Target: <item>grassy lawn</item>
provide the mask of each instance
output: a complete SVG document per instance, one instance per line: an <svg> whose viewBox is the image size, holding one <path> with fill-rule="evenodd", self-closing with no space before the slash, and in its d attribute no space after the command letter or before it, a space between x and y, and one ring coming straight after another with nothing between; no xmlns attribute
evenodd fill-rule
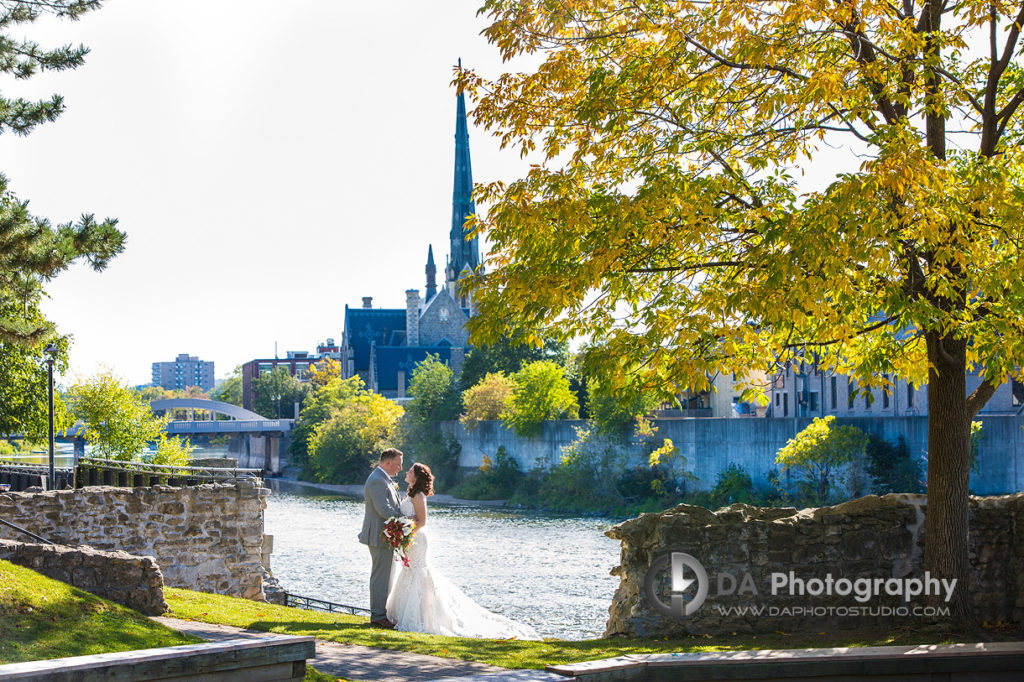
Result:
<svg viewBox="0 0 1024 682"><path fill-rule="evenodd" d="M952 642L952 638L924 630L902 630L884 634L821 633L813 637L779 634L708 638L696 637L681 639L632 639L619 638L573 641L551 640L540 642L464 639L380 630L368 627L367 618L302 610L222 596L177 589L166 589L166 597L174 617L293 635L309 635L325 640L481 662L508 668L541 668L549 664L567 663L640 653L686 652L820 647L902 645Z"/></svg>
<svg viewBox="0 0 1024 682"><path fill-rule="evenodd" d="M0 664L196 643L200 640L176 632L154 622L134 611L5 561L0 561Z"/></svg>
<svg viewBox="0 0 1024 682"><path fill-rule="evenodd" d="M11 563L0 560L0 665L30 661L191 644L204 641L163 626L137 612ZM307 665L306 682L333 682L336 678L321 673Z"/></svg>

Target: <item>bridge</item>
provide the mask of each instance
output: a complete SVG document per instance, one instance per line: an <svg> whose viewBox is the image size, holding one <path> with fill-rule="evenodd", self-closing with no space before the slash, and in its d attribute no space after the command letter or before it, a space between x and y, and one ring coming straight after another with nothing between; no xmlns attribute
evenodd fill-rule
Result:
<svg viewBox="0 0 1024 682"><path fill-rule="evenodd" d="M185 411L189 418L181 420L171 420L165 428L168 435L187 437L203 436L210 437L228 437L227 445L230 455L237 458L239 467L258 469L273 473L279 473L283 467L282 454L295 420L283 419L268 419L256 413L231 404L218 401L190 398L178 398L152 401L149 406L156 415ZM77 458L85 455L84 423L77 422L66 431L55 433L55 441L74 443ZM206 419L194 419L198 411L210 416Z"/></svg>
<svg viewBox="0 0 1024 682"><path fill-rule="evenodd" d="M150 406L155 415L187 411L189 418L184 420L171 420L167 426L167 433L173 435L211 434L215 435L228 434L271 434L282 435L291 430L293 420L279 419L268 419L256 413L238 406L219 401L193 398L177 398L151 401ZM211 416L207 419L196 420L195 415L198 410ZM217 420L217 414L227 418Z"/></svg>
<svg viewBox="0 0 1024 682"><path fill-rule="evenodd" d="M172 419L166 426L167 435L190 436L229 437L228 448L232 456L236 456L240 467L256 468L275 473L281 471L283 448L295 421L287 419L268 419L256 413L235 405L219 401L194 398L174 398L151 401L150 407L154 414L173 414L185 411L189 418L181 420ZM209 416L205 419L195 419L196 412L203 412Z"/></svg>

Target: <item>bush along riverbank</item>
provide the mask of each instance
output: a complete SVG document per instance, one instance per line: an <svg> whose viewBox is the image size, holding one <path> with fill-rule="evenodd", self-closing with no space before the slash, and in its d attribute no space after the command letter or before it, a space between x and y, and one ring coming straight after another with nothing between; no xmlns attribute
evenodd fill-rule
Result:
<svg viewBox="0 0 1024 682"><path fill-rule="evenodd" d="M527 472L501 447L493 460L487 457L478 471L468 475L450 492L454 497L470 500L506 500L509 506L577 514L600 514L624 518L662 510L683 503L716 509L738 502L763 507L806 507L837 503L867 494L898 492L920 493L924 490L923 461L912 458L903 439L893 443L865 434L854 427L836 427L830 418L816 421L781 449L766 484L756 484L745 467L733 464L722 471L710 489L699 489L697 479L687 471L687 461L668 439L658 440L656 430L640 419L632 435L633 443L641 442L648 453L647 466L626 466L623 446L628 440L599 432L594 426L578 428L576 441L564 449L561 460L552 467Z"/></svg>

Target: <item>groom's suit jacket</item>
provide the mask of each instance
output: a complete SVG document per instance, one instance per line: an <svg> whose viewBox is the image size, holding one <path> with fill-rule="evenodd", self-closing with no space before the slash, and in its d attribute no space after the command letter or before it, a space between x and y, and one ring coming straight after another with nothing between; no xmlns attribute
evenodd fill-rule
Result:
<svg viewBox="0 0 1024 682"><path fill-rule="evenodd" d="M363 526L358 538L359 542L372 546L384 546L385 544L381 536L384 524L388 518L401 515L399 499L397 489L390 476L378 466L369 476L364 486L365 509Z"/></svg>

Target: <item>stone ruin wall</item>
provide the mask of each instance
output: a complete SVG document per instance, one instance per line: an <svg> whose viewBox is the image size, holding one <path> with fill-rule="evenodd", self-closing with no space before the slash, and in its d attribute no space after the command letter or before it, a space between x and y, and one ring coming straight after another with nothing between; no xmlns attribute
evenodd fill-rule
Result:
<svg viewBox="0 0 1024 682"><path fill-rule="evenodd" d="M163 595L164 584L160 570L153 558L133 556L124 552L105 552L87 547L71 547L17 542L0 539L0 559L28 568L41 574L136 610L146 615L159 615L169 610Z"/></svg>
<svg viewBox="0 0 1024 682"><path fill-rule="evenodd" d="M738 504L712 512L701 507L681 505L657 514L645 514L612 527L606 534L622 543L620 564L611 571L621 579L609 611L606 635L653 636L778 632L813 634L836 629L888 629L902 625L945 620L935 613L899 614L897 609L945 605L916 597L908 602L889 594L860 603L854 596L791 594L784 588L772 595L771 574L791 572L804 581L814 578L923 578L923 537L927 511L923 495L890 495L859 498L836 506L813 509L767 509ZM1024 494L970 499L970 600L977 616L991 622L1024 623ZM708 574L709 592L702 606L689 616L664 615L653 608L643 589L651 561L670 552L683 552L697 558ZM656 589L660 602L671 605L670 570L654 571ZM757 593L740 589L744 575L749 573ZM735 586L734 594L719 594L719 580L726 593ZM861 610L854 616L851 606Z"/></svg>
<svg viewBox="0 0 1024 682"><path fill-rule="evenodd" d="M263 512L269 491L254 481L242 481L231 484L211 484L182 488L163 486L133 488L99 487L30 493L0 493L0 517L55 543L63 545L85 545L103 551L123 551L133 555L155 557L167 586L260 600L264 599L261 557L264 538ZM27 536L0 525L0 539L31 543Z"/></svg>

